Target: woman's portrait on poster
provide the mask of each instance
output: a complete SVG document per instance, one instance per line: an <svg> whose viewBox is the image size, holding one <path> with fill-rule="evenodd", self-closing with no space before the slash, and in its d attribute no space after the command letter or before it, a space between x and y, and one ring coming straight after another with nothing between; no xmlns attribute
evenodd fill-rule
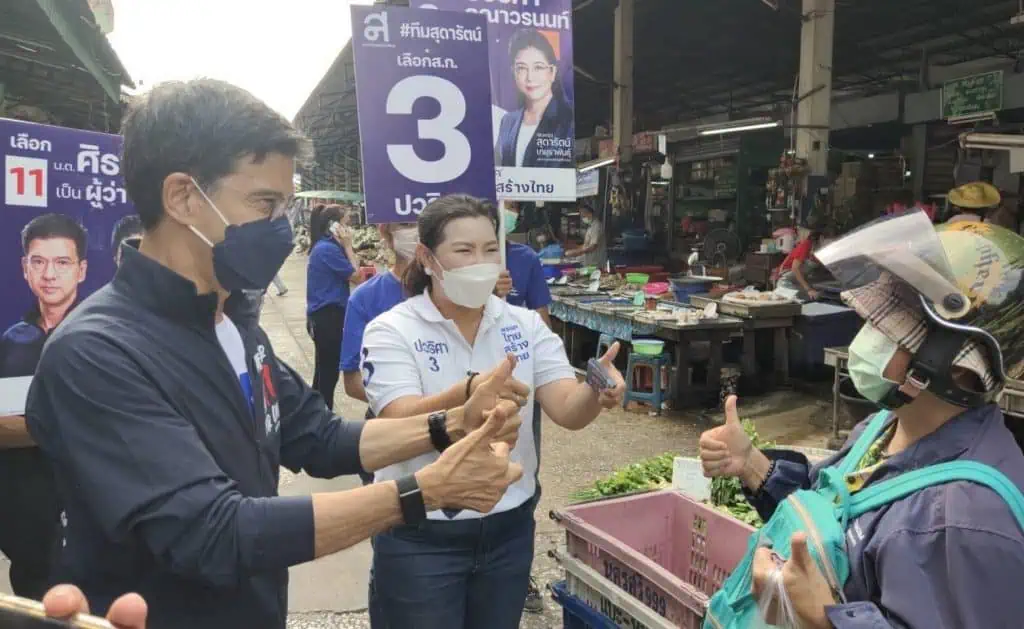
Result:
<svg viewBox="0 0 1024 629"><path fill-rule="evenodd" d="M557 54L550 38L536 28L518 30L509 41L509 57L518 97L518 108L507 112L501 119L496 149L496 165L508 167L569 168L575 166L572 145L574 135L574 115L572 103L566 98L560 75Z"/></svg>

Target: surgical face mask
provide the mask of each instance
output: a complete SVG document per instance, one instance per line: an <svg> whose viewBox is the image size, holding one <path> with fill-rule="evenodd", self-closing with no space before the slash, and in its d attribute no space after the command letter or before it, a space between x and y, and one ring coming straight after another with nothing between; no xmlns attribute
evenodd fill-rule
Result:
<svg viewBox="0 0 1024 629"><path fill-rule="evenodd" d="M538 236L536 240L539 246L544 247L547 243L547 238L544 236Z"/></svg>
<svg viewBox="0 0 1024 629"><path fill-rule="evenodd" d="M480 263L446 271L442 265L441 287L447 297L455 304L467 308L479 308L485 305L488 299L493 292L502 268L500 264L490 263ZM431 270L427 269L429 275Z"/></svg>
<svg viewBox="0 0 1024 629"><path fill-rule="evenodd" d="M869 323L865 324L849 346L848 371L857 391L867 399L877 403L882 401L888 393L898 386L896 382L886 379L883 374L899 346Z"/></svg>
<svg viewBox="0 0 1024 629"><path fill-rule="evenodd" d="M515 229L518 223L519 214L508 210L503 210L504 220L504 227L506 234L512 233Z"/></svg>
<svg viewBox="0 0 1024 629"><path fill-rule="evenodd" d="M581 221L584 226L589 226L592 222L593 218L587 218L583 217L585 218L581 218Z"/></svg>
<svg viewBox="0 0 1024 629"><path fill-rule="evenodd" d="M414 227L412 228L399 229L392 232L392 238L393 248L397 256L406 261L410 261L414 259L418 243L418 229Z"/></svg>
<svg viewBox="0 0 1024 629"><path fill-rule="evenodd" d="M287 216L258 220L238 225L231 224L193 178L193 183L209 205L225 225L224 240L215 244L193 226L188 227L213 250L213 265L216 278L221 287L232 292L238 290L266 290L293 249L292 232Z"/></svg>

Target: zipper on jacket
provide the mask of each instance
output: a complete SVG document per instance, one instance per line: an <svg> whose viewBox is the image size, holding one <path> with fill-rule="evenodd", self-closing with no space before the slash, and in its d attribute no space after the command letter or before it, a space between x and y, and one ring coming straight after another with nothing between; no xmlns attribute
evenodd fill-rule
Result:
<svg viewBox="0 0 1024 629"><path fill-rule="evenodd" d="M810 515L802 504L795 496L791 495L788 499L799 517L803 522L807 530L808 537L814 545L825 571L825 576L834 594L839 598L842 603L846 603L846 598L832 564L826 552L817 529Z"/></svg>

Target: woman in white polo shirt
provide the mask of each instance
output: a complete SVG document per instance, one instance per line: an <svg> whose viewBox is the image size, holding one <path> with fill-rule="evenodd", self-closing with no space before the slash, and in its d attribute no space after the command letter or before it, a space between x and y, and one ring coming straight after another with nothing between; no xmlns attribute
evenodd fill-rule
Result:
<svg viewBox="0 0 1024 629"><path fill-rule="evenodd" d="M600 393L576 379L560 338L554 335L535 311L509 305L492 294L501 269L494 205L465 195L451 195L432 202L419 217L417 258L403 278L410 298L374 320L364 333L362 368L367 396L374 412L381 417L439 411L432 437L439 450L445 448L443 409L455 406L487 375L475 373L491 369L510 354L517 358L513 377L528 389L509 389L509 395L522 395L523 424L510 458L524 466L523 478L511 487L491 513L435 511L417 525L399 527L374 538L375 589L382 618L370 619L373 627L429 629L518 629L528 585L533 549L538 452L532 414L534 399L555 423L572 431L586 427L603 409L619 405L625 388L621 374L611 365L619 346L615 346L601 359L615 386ZM378 471L374 479L378 482L404 475L429 463L438 455L425 455Z"/></svg>

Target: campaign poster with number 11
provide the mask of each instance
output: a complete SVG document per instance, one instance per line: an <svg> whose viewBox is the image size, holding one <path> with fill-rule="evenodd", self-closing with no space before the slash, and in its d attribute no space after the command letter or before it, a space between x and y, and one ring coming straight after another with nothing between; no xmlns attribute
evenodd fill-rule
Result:
<svg viewBox="0 0 1024 629"><path fill-rule="evenodd" d="M490 81L486 20L479 15L384 6L352 6L353 41L358 115L367 223L414 222L429 202L448 193L462 193L495 200L496 193L492 139Z"/></svg>

